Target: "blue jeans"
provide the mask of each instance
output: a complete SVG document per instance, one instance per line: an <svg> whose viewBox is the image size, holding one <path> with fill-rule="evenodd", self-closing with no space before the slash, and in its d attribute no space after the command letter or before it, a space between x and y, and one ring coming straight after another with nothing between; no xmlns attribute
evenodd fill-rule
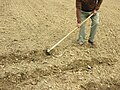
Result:
<svg viewBox="0 0 120 90"><path fill-rule="evenodd" d="M89 39L92 43L94 40L94 39L97 29L99 22L99 12L96 13L96 14L91 17L91 21L92 21L91 25L91 29L89 37ZM85 39L85 24L87 23L85 23L81 25L79 35L79 40L78 38L79 42L80 42L84 43ZM81 22L85 20L92 12L87 12L81 11Z"/></svg>

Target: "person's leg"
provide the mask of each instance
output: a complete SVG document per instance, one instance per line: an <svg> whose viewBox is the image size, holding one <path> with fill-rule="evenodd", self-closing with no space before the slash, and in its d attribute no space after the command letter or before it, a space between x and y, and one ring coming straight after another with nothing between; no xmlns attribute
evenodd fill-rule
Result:
<svg viewBox="0 0 120 90"><path fill-rule="evenodd" d="M83 44L84 43L85 35L85 24L87 23L85 23L80 26L79 37L78 42L79 40L79 44ZM87 17L86 13L82 12L81 13L81 22L85 20Z"/></svg>
<svg viewBox="0 0 120 90"><path fill-rule="evenodd" d="M89 38L89 42L94 42L94 38L96 33L99 22L99 13L97 11L96 15L92 16L91 19L92 21L90 34Z"/></svg>

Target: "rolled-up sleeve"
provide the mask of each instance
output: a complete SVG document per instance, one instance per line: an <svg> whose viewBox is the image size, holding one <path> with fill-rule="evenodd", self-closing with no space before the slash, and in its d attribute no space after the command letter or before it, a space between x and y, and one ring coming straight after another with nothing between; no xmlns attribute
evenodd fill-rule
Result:
<svg viewBox="0 0 120 90"><path fill-rule="evenodd" d="M76 0L76 8L79 9L81 8L81 0Z"/></svg>
<svg viewBox="0 0 120 90"><path fill-rule="evenodd" d="M100 7L102 2L104 1L102 0L98 0L98 3L95 9L98 10L99 10Z"/></svg>

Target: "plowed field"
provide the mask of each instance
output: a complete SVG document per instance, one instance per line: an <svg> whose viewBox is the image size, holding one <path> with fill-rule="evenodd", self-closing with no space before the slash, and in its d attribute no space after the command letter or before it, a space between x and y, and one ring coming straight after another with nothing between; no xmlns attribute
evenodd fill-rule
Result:
<svg viewBox="0 0 120 90"><path fill-rule="evenodd" d="M69 0L69 2L66 0L0 0L0 90L120 90L120 12L120 0L104 0L100 9L100 24L95 38L95 42L97 46L96 48L90 48L87 40L89 35L90 27L90 20L87 21L86 40L85 46L80 46L77 42L77 38L79 30L77 30L68 37L60 44L54 49L52 55L48 56L42 51L48 47L52 47L56 43L68 33L76 27L76 17L75 4L75 0Z"/></svg>

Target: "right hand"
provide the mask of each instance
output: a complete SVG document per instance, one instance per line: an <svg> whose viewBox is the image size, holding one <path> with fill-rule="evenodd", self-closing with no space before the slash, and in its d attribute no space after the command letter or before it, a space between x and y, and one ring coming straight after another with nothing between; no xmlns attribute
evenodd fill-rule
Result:
<svg viewBox="0 0 120 90"><path fill-rule="evenodd" d="M93 14L96 15L97 11L95 10L94 9Z"/></svg>
<svg viewBox="0 0 120 90"><path fill-rule="evenodd" d="M80 23L77 23L77 27L80 28Z"/></svg>

